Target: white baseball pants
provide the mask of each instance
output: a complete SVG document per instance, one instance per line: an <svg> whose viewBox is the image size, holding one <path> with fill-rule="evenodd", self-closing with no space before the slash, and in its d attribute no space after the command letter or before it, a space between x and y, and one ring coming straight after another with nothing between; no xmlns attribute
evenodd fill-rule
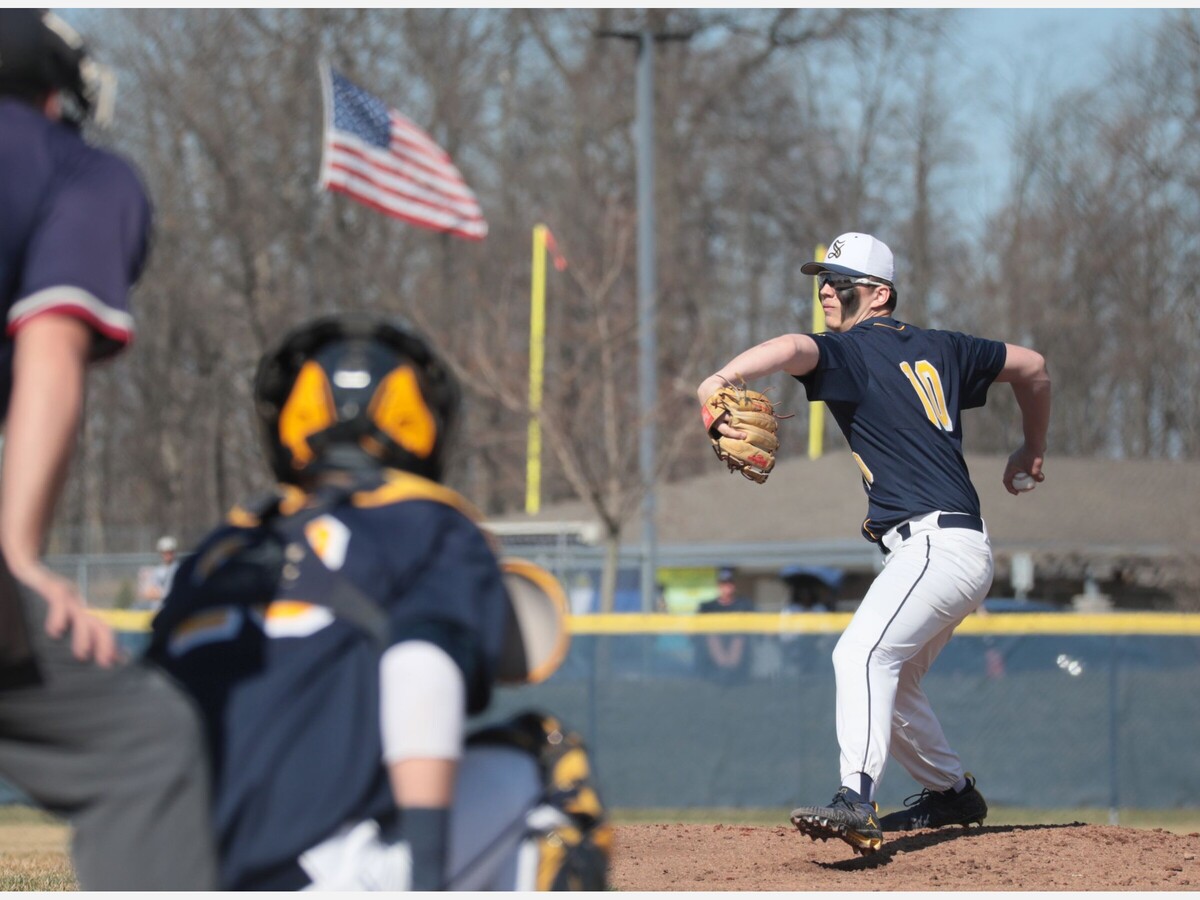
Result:
<svg viewBox="0 0 1200 900"><path fill-rule="evenodd" d="M534 842L527 840L530 826L561 824L557 820L529 822L526 817L538 807L543 785L535 758L509 746L469 747L460 762L451 817L449 852L449 890L534 891L540 854ZM299 863L313 881L304 891L405 891L410 888L411 860L407 843L387 844L374 820L349 825L300 856ZM556 809L537 809L541 817L563 816Z"/></svg>
<svg viewBox="0 0 1200 900"><path fill-rule="evenodd" d="M920 785L937 791L951 788L964 774L958 755L952 750L921 686L921 680L960 622L983 602L993 580L993 558L987 534L964 528L939 528L936 513L909 520L910 536L904 540L895 528L883 536L887 550L883 571L877 576L832 653L836 680L836 725L841 754L840 767L843 781L859 772L868 775L877 786L884 772L889 751Z"/></svg>

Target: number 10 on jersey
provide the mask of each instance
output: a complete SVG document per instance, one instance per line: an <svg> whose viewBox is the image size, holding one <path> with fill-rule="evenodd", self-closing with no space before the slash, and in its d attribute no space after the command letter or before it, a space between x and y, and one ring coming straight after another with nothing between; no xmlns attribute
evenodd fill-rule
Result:
<svg viewBox="0 0 1200 900"><path fill-rule="evenodd" d="M918 395L929 420L934 426L946 431L952 431L953 424L949 415L940 376L936 368L926 360L918 360L915 365L915 369L907 362L900 363L900 368Z"/></svg>

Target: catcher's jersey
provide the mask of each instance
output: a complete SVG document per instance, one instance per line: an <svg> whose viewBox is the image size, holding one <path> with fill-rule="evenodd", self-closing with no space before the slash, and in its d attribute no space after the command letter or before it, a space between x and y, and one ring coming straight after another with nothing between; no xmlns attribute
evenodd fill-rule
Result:
<svg viewBox="0 0 1200 900"><path fill-rule="evenodd" d="M93 359L109 356L131 340L133 325L126 294L141 272L146 257L151 215L149 202L136 173L123 159L87 144L73 127L53 122L26 104L0 97L0 298L6 321L5 335L0 341L0 419L6 410L11 387L12 337L28 319L48 311L73 315L87 322L95 332Z"/></svg>
<svg viewBox="0 0 1200 900"><path fill-rule="evenodd" d="M326 602L344 578L386 615L387 644L418 638L441 646L463 670L472 714L487 706L504 633L507 598L496 556L456 494L426 480L393 471L383 486L360 492L314 516L275 518L265 527L242 515L209 536L180 568L155 624L150 656L172 674L198 702L207 726L214 762L215 814L223 889L252 889L345 823L389 815L395 808L381 754L379 664L384 647L351 620L335 614ZM259 563L268 557L267 527L283 534L282 566Z"/></svg>
<svg viewBox="0 0 1200 900"><path fill-rule="evenodd" d="M986 392L1005 364L1006 350L1004 343L954 332L921 329L888 317L873 317L842 333L812 334L821 354L815 370L797 378L805 387L810 400L824 400L846 438L861 472L868 499L868 515L862 526L863 537L876 542L887 530L917 515L935 511L980 514L979 501L962 454L961 411L986 404Z"/></svg>

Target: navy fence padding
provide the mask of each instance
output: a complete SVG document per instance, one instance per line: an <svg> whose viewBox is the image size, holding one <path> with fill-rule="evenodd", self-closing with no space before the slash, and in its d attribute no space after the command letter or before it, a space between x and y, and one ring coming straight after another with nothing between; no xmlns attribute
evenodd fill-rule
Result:
<svg viewBox="0 0 1200 900"><path fill-rule="evenodd" d="M838 635L748 635L753 664L744 680L725 684L697 671L695 648L704 635L575 636L568 661L546 684L502 691L488 718L524 707L545 708L582 732L591 749L606 802L615 807L789 807L828 801L839 785L831 653ZM961 635L951 639L923 683L950 741L993 805L1039 808L1183 808L1200 806L1200 765L1195 765L1200 736L1200 638L1190 636ZM878 799L882 808L894 808L920 787L894 762L881 782Z"/></svg>
<svg viewBox="0 0 1200 900"><path fill-rule="evenodd" d="M783 809L830 800L839 783L831 654L838 634L745 635L751 662L743 678L726 682L701 665L703 634L625 634L613 636L575 635L565 664L543 685L501 689L488 713L471 723L474 727L527 707L547 710L583 734L591 750L605 803L620 808L738 807ZM992 805L1038 808L1200 808L1200 637L1143 635L959 635L950 641L923 682L950 741ZM877 797L883 810L894 808L919 788L899 765L890 764ZM122 633L122 644L134 654L144 646L146 634ZM21 801L21 795L0 782L0 803Z"/></svg>

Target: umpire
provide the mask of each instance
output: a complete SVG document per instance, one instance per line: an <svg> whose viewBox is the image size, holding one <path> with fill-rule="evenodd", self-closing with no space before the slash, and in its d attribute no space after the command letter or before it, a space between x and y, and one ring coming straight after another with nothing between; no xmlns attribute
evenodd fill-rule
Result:
<svg viewBox="0 0 1200 900"><path fill-rule="evenodd" d="M80 39L63 21L36 9L2 9L0 19L0 300L6 313L6 333L0 340L0 415L5 423L0 505L0 775L73 826L72 858L82 890L209 890L217 885L208 809L208 777L198 719L191 703L155 670L122 661L113 631L91 612L73 584L48 570L40 557L81 424L87 365L117 353L131 341L133 326L127 295L145 263L151 208L137 176L126 162L83 141L81 124L106 102L103 73L88 57Z"/></svg>

